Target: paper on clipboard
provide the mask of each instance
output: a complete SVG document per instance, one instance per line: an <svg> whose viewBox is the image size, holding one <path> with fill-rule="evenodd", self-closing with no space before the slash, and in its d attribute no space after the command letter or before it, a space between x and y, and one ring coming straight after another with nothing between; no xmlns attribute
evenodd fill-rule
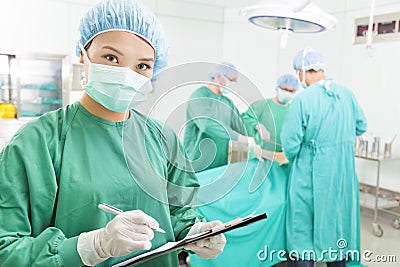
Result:
<svg viewBox="0 0 400 267"><path fill-rule="evenodd" d="M204 232L194 235L188 236L183 239L179 241L173 242L169 242L151 251L141 254L117 264L116 264L111 267L119 267L135 265L154 258L176 250L180 249L184 246L198 241L203 239L239 228L246 226L253 223L267 218L266 213L255 215L250 215L244 218L237 218L231 221L215 227L208 231Z"/></svg>

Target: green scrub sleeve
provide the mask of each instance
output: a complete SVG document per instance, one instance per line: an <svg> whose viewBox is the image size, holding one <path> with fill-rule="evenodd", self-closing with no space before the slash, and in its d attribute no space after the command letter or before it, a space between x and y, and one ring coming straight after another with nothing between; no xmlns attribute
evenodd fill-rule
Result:
<svg viewBox="0 0 400 267"><path fill-rule="evenodd" d="M356 113L356 136L360 136L366 132L367 128L367 124L365 116L363 111L359 105L354 95L353 97L355 105Z"/></svg>
<svg viewBox="0 0 400 267"><path fill-rule="evenodd" d="M48 147L52 144L52 140L46 140L46 133L41 128L40 123L35 126L26 126L23 134L16 134L0 154L0 216L1 220L0 227L0 266L76 266L84 266L76 249L77 238L67 239L62 231L54 227L48 227L53 218L53 207L55 206L57 190L55 171L53 164L54 157L50 156ZM30 146L23 146L29 142Z"/></svg>
<svg viewBox="0 0 400 267"><path fill-rule="evenodd" d="M251 136L252 132L248 132L245 126L244 122L240 113L236 107L234 105L232 108L233 112L232 123L231 125L232 129L238 133L239 133L246 136ZM233 140L237 140L238 137L236 136L237 137Z"/></svg>
<svg viewBox="0 0 400 267"><path fill-rule="evenodd" d="M28 237L8 236L7 238L1 237L0 254L0 262L1 266L52 266L61 267L59 266L69 267L84 266L84 265L77 251L77 244L78 236L67 240L59 229L53 228L48 228L36 237Z"/></svg>
<svg viewBox="0 0 400 267"><path fill-rule="evenodd" d="M205 220L195 209L197 202L197 195L199 184L197 177L191 165L183 146L174 132L169 128L165 127L163 131L165 138L164 144L166 155L169 160L168 169L168 180L169 182L167 187L169 202L174 204L170 206L169 204L171 220L176 240L180 240L186 236L190 228L197 222Z"/></svg>
<svg viewBox="0 0 400 267"><path fill-rule="evenodd" d="M189 101L188 108L187 112L189 116L187 117L193 118L192 122L196 124L200 131L210 136L214 137L223 138L228 140L230 139L237 140L238 134L231 126L226 124L221 127L221 121L213 118L213 113L218 112L213 106L217 100L209 98L203 97L194 97Z"/></svg>
<svg viewBox="0 0 400 267"><path fill-rule="evenodd" d="M63 263L62 267L63 266L80 266L84 265L78 253L77 248L78 237L72 237L74 238L65 239L61 244L60 242L59 254L62 259Z"/></svg>
<svg viewBox="0 0 400 267"><path fill-rule="evenodd" d="M255 113L256 109L255 110L257 101L251 105L246 112L242 113L241 116L246 129L247 135L254 138L256 144L262 146L263 144L263 140L262 140L260 135L256 129L256 126L260 123ZM255 158L254 152L250 150L249 158Z"/></svg>
<svg viewBox="0 0 400 267"><path fill-rule="evenodd" d="M293 161L293 160L298 154L301 148L301 144L305 134L306 125L306 121L302 117L303 112L301 102L298 96L293 102L287 115L284 123L282 129L281 138L283 150L285 156L289 161Z"/></svg>
<svg viewBox="0 0 400 267"><path fill-rule="evenodd" d="M246 112L242 113L242 118L249 136L255 137L256 132L257 134L256 127L259 123L259 121L257 118L257 117L254 112L254 107L255 106L251 105Z"/></svg>

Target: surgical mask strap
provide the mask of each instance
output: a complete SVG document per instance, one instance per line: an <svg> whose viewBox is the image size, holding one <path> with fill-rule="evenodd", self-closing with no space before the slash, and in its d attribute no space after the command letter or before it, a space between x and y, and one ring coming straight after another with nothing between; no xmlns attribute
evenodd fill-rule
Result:
<svg viewBox="0 0 400 267"><path fill-rule="evenodd" d="M302 82L305 83L305 58L307 54L310 50L309 48L305 48L302 53Z"/></svg>
<svg viewBox="0 0 400 267"><path fill-rule="evenodd" d="M331 89L331 79L324 79L318 82L318 83L324 87L327 91L330 91Z"/></svg>
<svg viewBox="0 0 400 267"><path fill-rule="evenodd" d="M78 43L79 47L80 47L82 52L84 56L88 61L89 62L91 62L89 58L85 49L81 43Z"/></svg>

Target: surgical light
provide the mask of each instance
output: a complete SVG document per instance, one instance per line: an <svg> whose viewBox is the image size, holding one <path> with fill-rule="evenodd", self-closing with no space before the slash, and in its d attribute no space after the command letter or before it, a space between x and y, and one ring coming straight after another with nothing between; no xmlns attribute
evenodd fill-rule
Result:
<svg viewBox="0 0 400 267"><path fill-rule="evenodd" d="M333 29L336 27L336 18L325 12L310 0L263 0L258 4L242 9L241 14L246 16L250 22L258 26L269 29L276 30L283 32L304 33L315 33Z"/></svg>

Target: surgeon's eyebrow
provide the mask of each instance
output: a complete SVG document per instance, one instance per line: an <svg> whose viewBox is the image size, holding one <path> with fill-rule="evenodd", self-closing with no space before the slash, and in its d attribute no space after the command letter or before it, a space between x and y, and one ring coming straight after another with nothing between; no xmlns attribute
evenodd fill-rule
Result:
<svg viewBox="0 0 400 267"><path fill-rule="evenodd" d="M111 46L107 45L106 45L101 48L106 49L108 49L113 51L117 53L122 56L124 56L124 54L122 52L115 48Z"/></svg>
<svg viewBox="0 0 400 267"><path fill-rule="evenodd" d="M155 61L154 58L141 58L137 60L142 61L149 61L154 62Z"/></svg>

